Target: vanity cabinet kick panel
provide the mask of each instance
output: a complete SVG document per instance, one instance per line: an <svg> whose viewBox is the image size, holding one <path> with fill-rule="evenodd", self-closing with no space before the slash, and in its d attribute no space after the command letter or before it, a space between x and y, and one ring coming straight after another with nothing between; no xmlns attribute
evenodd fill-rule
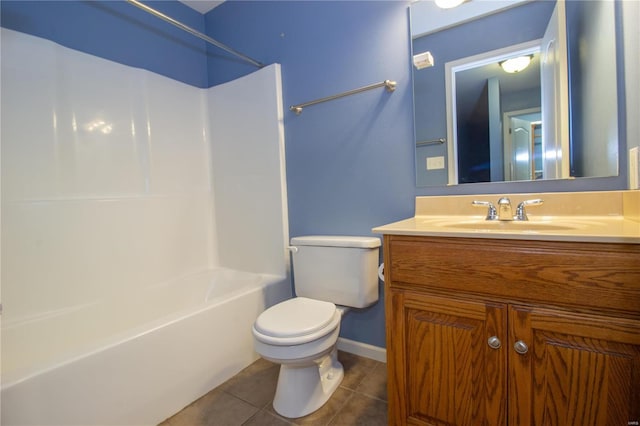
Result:
<svg viewBox="0 0 640 426"><path fill-rule="evenodd" d="M640 420L640 245L619 244L516 241L384 235L386 275L387 356L389 379L389 423L393 425L623 425ZM619 305L608 300L621 301L626 297L631 299Z"/></svg>

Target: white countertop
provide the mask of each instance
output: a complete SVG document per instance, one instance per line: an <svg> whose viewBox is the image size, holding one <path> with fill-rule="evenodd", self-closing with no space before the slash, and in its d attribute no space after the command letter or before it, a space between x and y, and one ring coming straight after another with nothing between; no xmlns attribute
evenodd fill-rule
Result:
<svg viewBox="0 0 640 426"><path fill-rule="evenodd" d="M381 234L475 238L519 239L557 241L606 242L640 244L640 190L627 191L618 191L547 193L525 194L479 194L456 196L416 196L415 217L373 228L373 232ZM471 205L475 200L492 202L495 206L500 197L508 197L515 212L515 205L525 200L536 199L545 200L541 205L526 208L529 221L485 221L486 207L480 208Z"/></svg>
<svg viewBox="0 0 640 426"><path fill-rule="evenodd" d="M557 216L531 217L529 222L515 223L501 223L494 221L487 223L483 216L417 215L417 216L389 224L373 228L374 233L394 235L425 236L455 237L462 238L483 238L557 241L606 242L640 244L640 223L620 216ZM553 228L557 225L558 229Z"/></svg>

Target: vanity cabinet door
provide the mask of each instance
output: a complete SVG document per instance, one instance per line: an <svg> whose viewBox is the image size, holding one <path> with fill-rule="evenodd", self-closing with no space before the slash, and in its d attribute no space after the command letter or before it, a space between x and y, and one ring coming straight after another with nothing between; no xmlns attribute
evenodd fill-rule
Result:
<svg viewBox="0 0 640 426"><path fill-rule="evenodd" d="M507 313L505 305L466 301L452 298L391 290L389 303L398 308L389 312L393 317L390 322L388 348L393 348L390 352L390 409L390 425L506 425L506 346L507 335L506 320Z"/></svg>
<svg viewBox="0 0 640 426"><path fill-rule="evenodd" d="M640 419L640 321L563 312L557 310L527 307L509 306L510 347L509 352L509 425L636 425Z"/></svg>

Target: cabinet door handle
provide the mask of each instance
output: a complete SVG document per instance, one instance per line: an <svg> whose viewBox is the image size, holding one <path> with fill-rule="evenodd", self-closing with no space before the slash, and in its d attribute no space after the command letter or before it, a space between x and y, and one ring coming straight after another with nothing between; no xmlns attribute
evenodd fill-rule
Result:
<svg viewBox="0 0 640 426"><path fill-rule="evenodd" d="M496 336L491 336L488 340L488 345L493 349L498 349L501 347L501 343L500 339Z"/></svg>
<svg viewBox="0 0 640 426"><path fill-rule="evenodd" d="M521 340L518 341L514 343L514 349L517 353L522 355L527 353L529 348L527 344Z"/></svg>

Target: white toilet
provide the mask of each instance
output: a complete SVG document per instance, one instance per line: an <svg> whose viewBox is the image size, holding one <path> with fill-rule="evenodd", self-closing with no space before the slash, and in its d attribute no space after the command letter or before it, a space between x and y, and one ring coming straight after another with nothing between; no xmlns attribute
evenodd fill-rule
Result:
<svg viewBox="0 0 640 426"><path fill-rule="evenodd" d="M337 359L336 343L338 338L341 318L349 307L361 308L369 306L378 300L378 267L380 239L372 237L321 236L304 236L291 239L295 290L297 297L272 306L261 314L254 323L253 332L256 352L266 359L281 365L273 406L276 412L290 418L302 417L320 408L336 390L344 375L342 366Z"/></svg>

